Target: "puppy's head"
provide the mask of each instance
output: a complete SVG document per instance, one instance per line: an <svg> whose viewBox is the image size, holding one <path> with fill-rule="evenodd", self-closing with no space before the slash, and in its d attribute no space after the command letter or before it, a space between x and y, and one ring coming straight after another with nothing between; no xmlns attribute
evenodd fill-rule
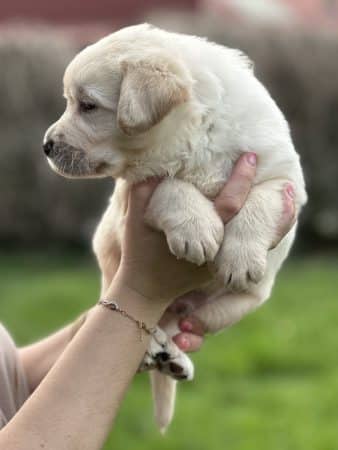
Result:
<svg viewBox="0 0 338 450"><path fill-rule="evenodd" d="M158 40L154 42L154 30L147 27L132 27L109 36L79 53L66 69L64 80L64 93L67 103L65 111L58 121L47 130L44 140L44 150L53 169L62 175L72 177L120 176L128 165L130 158L135 158L135 152L142 152L147 146L147 139L151 139L158 131L163 121L176 108L188 101L192 83L186 68L159 45Z"/></svg>

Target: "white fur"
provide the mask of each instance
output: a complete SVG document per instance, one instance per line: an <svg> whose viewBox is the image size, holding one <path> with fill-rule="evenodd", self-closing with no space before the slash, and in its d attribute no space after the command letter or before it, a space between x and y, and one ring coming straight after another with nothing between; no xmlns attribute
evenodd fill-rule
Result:
<svg viewBox="0 0 338 450"><path fill-rule="evenodd" d="M274 250L268 251L276 236L277 225L283 210L281 191L286 182L294 184L297 215L306 199L302 170L290 136L288 125L281 112L267 91L254 75L250 61L238 51L217 45L196 37L170 33L145 25L120 30L84 50L72 62L65 73L65 92L68 100L66 112L47 132L46 139L62 140L75 147L83 149L93 171L88 176L112 176L119 179L111 202L96 233L94 246L103 274L103 293L115 271L110 266L108 240L118 247L122 230L127 185L154 176L168 176L153 195L147 213L148 223L165 232L171 252L198 264L214 260L218 274L210 285L205 287L206 302L194 312L210 332L215 332L236 322L261 304L269 297L276 274L287 255L295 234L295 226ZM245 151L255 151L258 157L257 173L253 187L245 205L224 229L211 200L227 181L235 160ZM172 417L173 399L168 400L168 392L174 395L173 385L153 379L159 425L165 428ZM85 116L78 112L77 104L84 95L105 107ZM72 175L71 170L58 167L66 175Z"/></svg>

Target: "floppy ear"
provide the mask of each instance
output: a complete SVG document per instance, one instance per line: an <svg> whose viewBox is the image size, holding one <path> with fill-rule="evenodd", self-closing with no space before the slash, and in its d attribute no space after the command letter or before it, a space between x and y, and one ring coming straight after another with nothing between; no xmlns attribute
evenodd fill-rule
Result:
<svg viewBox="0 0 338 450"><path fill-rule="evenodd" d="M175 107L187 101L189 97L189 82L184 73L180 73L181 67L173 63L169 63L165 60L158 61L158 57L155 61L143 61L131 63L125 61L121 63L122 67L123 77L121 87L117 115L118 126L126 135L133 136L146 131L158 123Z"/></svg>

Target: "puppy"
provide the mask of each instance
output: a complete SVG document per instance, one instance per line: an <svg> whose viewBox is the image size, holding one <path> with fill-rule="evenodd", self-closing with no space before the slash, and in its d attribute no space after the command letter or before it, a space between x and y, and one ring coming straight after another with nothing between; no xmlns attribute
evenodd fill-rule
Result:
<svg viewBox="0 0 338 450"><path fill-rule="evenodd" d="M291 182L295 190L295 204L297 217L306 198L302 169L291 139L287 122L263 85L255 78L251 61L239 51L217 45L197 37L170 33L144 24L123 29L84 49L67 67L64 78L64 93L68 105L61 118L47 130L44 141L44 149L51 167L61 175L69 177L112 177L117 180L114 194L94 238L94 247L103 274L102 293L103 297L115 271L109 259L111 248L107 248L107 241L116 248L120 248L128 185L153 176L166 177L153 194L146 215L149 224L165 233L172 254L197 264L212 263L215 273L212 281L198 294L206 300L193 312L209 332L214 333L233 324L268 299L277 273L287 255L295 236L296 224L274 249L270 249L277 236L277 224L283 212L282 189L286 182ZM167 335L172 336L178 331L175 323L169 323L163 331L158 328L140 369L157 368L152 374L156 419L161 429L165 429L171 421L174 409L176 379L192 379L193 367L188 357L181 352ZM225 227L215 210L212 200L220 191L241 151L255 151L259 158L254 185L243 208L238 211L238 205L233 205L234 212L238 213Z"/></svg>

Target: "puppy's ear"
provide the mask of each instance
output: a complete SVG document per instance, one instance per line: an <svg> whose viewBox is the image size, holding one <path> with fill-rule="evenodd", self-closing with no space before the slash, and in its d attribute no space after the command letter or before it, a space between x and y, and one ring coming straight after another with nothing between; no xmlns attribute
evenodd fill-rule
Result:
<svg viewBox="0 0 338 450"><path fill-rule="evenodd" d="M189 100L189 88L191 83L189 78L183 71L181 67L174 63L163 59L156 58L156 60L134 62L132 63L125 61L121 63L123 76L120 93L117 115L118 126L127 136L133 136L146 131L158 123L175 107Z"/></svg>

